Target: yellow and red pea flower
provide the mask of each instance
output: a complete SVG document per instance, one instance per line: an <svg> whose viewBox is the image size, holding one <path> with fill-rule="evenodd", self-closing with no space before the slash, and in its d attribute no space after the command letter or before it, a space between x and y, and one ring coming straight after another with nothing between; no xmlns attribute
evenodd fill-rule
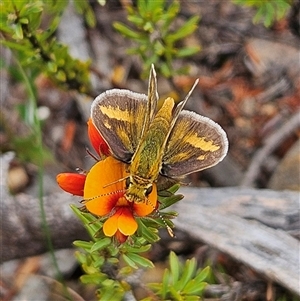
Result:
<svg viewBox="0 0 300 301"><path fill-rule="evenodd" d="M128 236L132 235L136 232L138 225L135 219L137 217L143 217L149 215L157 205L157 190L156 185L153 185L153 189L145 202L139 203L130 202L124 197L125 189L125 180L128 176L126 169L127 165L117 160L110 156L110 152L108 146L89 118L88 125L88 134L92 144L97 153L100 157L104 155L108 157L103 160L96 163L87 174L63 173L57 175L57 181L59 186L64 190L74 195L83 196L87 210L91 213L95 215L108 218L103 225L103 231L106 236L113 236L121 243L125 242Z"/></svg>
<svg viewBox="0 0 300 301"><path fill-rule="evenodd" d="M89 139L93 147L99 156L108 156L110 155L110 151L108 146L104 139L102 137L97 129L94 125L91 119L90 117L87 123L88 127L88 133Z"/></svg>
<svg viewBox="0 0 300 301"><path fill-rule="evenodd" d="M126 187L125 188L125 178L129 176L126 170L127 165L111 157L107 157L105 160L97 162L91 169L87 175L84 190L84 198L87 210L93 214L99 216L109 216L103 226L103 231L106 236L114 236L119 232L126 236L134 235L138 227L135 217L143 217L148 215L155 209L157 202L157 192L155 184L147 201L140 203L129 202L124 195ZM123 178L124 180L118 181Z"/></svg>
<svg viewBox="0 0 300 301"><path fill-rule="evenodd" d="M56 180L59 186L65 191L74 195L79 196L83 196L84 194L84 187L86 178L86 174L70 173L61 173L57 175Z"/></svg>

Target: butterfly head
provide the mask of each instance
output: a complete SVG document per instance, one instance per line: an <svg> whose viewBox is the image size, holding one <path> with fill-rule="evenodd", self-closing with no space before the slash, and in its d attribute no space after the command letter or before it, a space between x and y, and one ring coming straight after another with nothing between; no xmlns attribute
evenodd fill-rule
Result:
<svg viewBox="0 0 300 301"><path fill-rule="evenodd" d="M153 184L152 181L137 176L131 175L126 180L126 190L125 197L128 201L137 203L146 202L150 193L151 193L153 188Z"/></svg>

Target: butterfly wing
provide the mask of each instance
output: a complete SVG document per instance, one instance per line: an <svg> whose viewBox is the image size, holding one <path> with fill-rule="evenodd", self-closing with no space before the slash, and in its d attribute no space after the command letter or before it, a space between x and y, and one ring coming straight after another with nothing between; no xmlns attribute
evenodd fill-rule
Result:
<svg viewBox="0 0 300 301"><path fill-rule="evenodd" d="M166 146L161 174L173 178L180 177L185 175L211 167L222 161L228 150L228 142L226 134L222 128L215 122L208 118L189 111L183 110L179 115L177 120L172 129Z"/></svg>
<svg viewBox="0 0 300 301"><path fill-rule="evenodd" d="M121 161L129 163L133 154L135 151L142 134L147 110L147 95L136 93L128 90L112 89L100 94L93 102L91 108L91 117L94 124L102 136L109 146L111 151L115 158Z"/></svg>

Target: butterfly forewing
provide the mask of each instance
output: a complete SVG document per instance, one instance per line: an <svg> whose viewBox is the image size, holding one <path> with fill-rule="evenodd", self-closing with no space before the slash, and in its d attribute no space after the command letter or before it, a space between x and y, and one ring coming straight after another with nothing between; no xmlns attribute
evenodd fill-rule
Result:
<svg viewBox="0 0 300 301"><path fill-rule="evenodd" d="M196 113L183 110L179 115L177 120L170 134L163 159L163 166L161 172L163 175L174 178L179 177L214 166L224 158L227 152L228 147L228 143L226 135L224 131L219 125L208 118L197 114Z"/></svg>
<svg viewBox="0 0 300 301"><path fill-rule="evenodd" d="M147 96L143 94L135 93L128 90L123 90L113 89L99 95L94 101L91 108L91 116L94 124L101 134L109 146L114 157L124 162L129 163L134 153L141 138L147 109Z"/></svg>
<svg viewBox="0 0 300 301"><path fill-rule="evenodd" d="M159 95L158 97L157 86L157 84L156 73L153 65L152 64L150 71L149 81L148 86L148 94L147 109L145 117L143 129L142 136L146 133L153 119L156 112Z"/></svg>

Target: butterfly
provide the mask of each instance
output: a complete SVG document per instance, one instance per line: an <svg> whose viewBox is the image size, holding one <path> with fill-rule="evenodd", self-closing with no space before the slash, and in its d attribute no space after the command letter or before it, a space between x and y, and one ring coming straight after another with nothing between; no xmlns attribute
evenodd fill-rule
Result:
<svg viewBox="0 0 300 301"><path fill-rule="evenodd" d="M152 64L149 78L148 95L137 93L123 89L112 89L105 92L96 97L91 106L91 120L108 145L113 156L117 159L128 164L128 176L126 180L126 188L125 197L128 201L138 203L147 201L147 197L152 191L153 183L157 182L159 178L178 179L188 174L212 167L224 159L228 150L228 141L225 131L216 123L208 118L187 110L183 110L184 106L198 83L197 79L187 96L176 106L173 98L169 97L164 100L162 105L158 110L158 98L156 72Z"/></svg>

